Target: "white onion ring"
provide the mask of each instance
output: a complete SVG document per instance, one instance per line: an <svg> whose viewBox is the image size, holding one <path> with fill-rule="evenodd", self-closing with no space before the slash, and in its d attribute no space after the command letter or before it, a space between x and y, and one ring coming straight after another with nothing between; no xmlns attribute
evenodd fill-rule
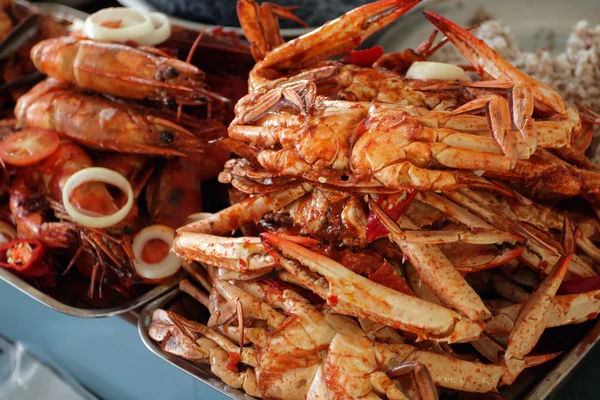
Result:
<svg viewBox="0 0 600 400"><path fill-rule="evenodd" d="M466 81L470 80L462 68L458 66L450 64L437 62L414 62L407 71L405 77L409 79L428 80L455 80Z"/></svg>
<svg viewBox="0 0 600 400"><path fill-rule="evenodd" d="M132 249L136 260L134 264L137 274L146 279L160 279L168 277L176 273L181 266L182 260L171 251L159 263L148 263L143 260L142 255L143 247L151 240L156 239L166 242L170 249L175 237L175 233L173 229L167 226L161 225L152 225L143 229L137 234L133 240Z"/></svg>
<svg viewBox="0 0 600 400"><path fill-rule="evenodd" d="M169 18L164 14L157 12L151 12L150 15L154 30L149 34L144 36L137 39L137 42L142 45L149 46L156 45L163 42L169 38L171 34L171 26Z"/></svg>
<svg viewBox="0 0 600 400"><path fill-rule="evenodd" d="M92 228L104 228L112 226L123 220L129 213L133 205L134 197L132 188L128 180L122 175L110 169L99 167L89 167L81 170L72 175L66 182L62 194L62 200L67 213L73 220L80 225ZM112 215L102 216L95 216L83 214L74 207L70 202L70 197L73 190L82 184L88 182L101 182L115 186L122 190L127 196L127 202L121 209Z"/></svg>
<svg viewBox="0 0 600 400"><path fill-rule="evenodd" d="M83 33L86 37L91 39L105 41L118 41L122 42L128 40L137 41L143 37L152 34L155 30L151 17L146 13L137 10L120 7L115 8L105 8L91 15L85 20ZM100 25L107 21L121 21L122 27L116 28L111 28Z"/></svg>

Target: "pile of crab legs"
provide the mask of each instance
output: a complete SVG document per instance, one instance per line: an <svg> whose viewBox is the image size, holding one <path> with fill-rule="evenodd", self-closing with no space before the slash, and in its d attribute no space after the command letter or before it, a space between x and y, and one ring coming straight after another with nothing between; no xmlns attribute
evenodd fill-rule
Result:
<svg viewBox="0 0 600 400"><path fill-rule="evenodd" d="M41 286L53 286L58 273L66 273L73 265L91 280L87 297L95 297L95 287L109 286L128 298L133 284L159 282L138 276L134 267L131 240L135 234L150 224L166 225L174 229L185 223L188 215L202 210L201 182L216 178L230 154L209 141L225 136L225 111L231 101L206 86L204 71L168 53L169 48L144 47L121 43L89 40L76 31L70 34L63 28L59 34L45 34L34 11L17 25L17 30L31 38L25 45L33 66L49 77L25 93L15 94L14 119L3 119L2 139L21 134L26 138L28 130L39 128L53 131L61 139L58 148L50 156L32 165L22 166L6 165L2 187L6 202L2 220L16 228L16 238L35 243L48 251L48 262L33 275L20 271L22 276ZM87 228L73 221L65 210L62 194L66 180L78 171L90 167L104 167L120 173L131 183L135 199L133 209L121 223L106 229ZM112 214L121 208L127 199L123 193L115 194L102 182L83 184L74 193L70 201L75 207L100 215ZM2 43L3 50L12 47L16 52L8 65L25 50L8 41L22 42L18 36L9 34ZM52 24L52 16L43 16L42 22ZM58 262L51 257L56 254L63 258ZM11 82L11 76L4 74L5 82Z"/></svg>
<svg viewBox="0 0 600 400"><path fill-rule="evenodd" d="M238 15L257 62L249 78L249 94L236 104L236 115L222 144L240 157L227 162L219 180L232 184L232 206L179 229L172 249L190 263L186 268L196 283L184 279L179 288L206 306L212 315L205 325L161 308L155 311L149 333L165 350L196 362L209 362L213 372L227 384L258 398L438 398L438 388L480 393L495 392L499 386L512 384L524 369L548 361L559 354L531 354L545 329L594 319L600 310L598 280L598 217L562 210L546 200L586 198L594 211L599 180L596 167L585 158L596 114L568 106L555 91L516 69L467 31L432 11L423 14L467 58L480 81L411 80L402 76L412 62L426 60L440 45L434 46L435 33L415 50L383 55L376 49L353 51L358 44L411 9L418 2L382 0L358 8L287 44L278 36L276 17L289 17L290 9L239 0ZM470 343L482 357L474 358L456 353L451 343ZM479 297L491 288L495 298ZM326 60L347 53L341 61Z"/></svg>

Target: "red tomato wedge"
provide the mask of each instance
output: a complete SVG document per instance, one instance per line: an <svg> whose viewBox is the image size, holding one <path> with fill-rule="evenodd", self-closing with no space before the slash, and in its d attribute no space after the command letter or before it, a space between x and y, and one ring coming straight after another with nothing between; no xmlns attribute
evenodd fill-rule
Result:
<svg viewBox="0 0 600 400"><path fill-rule="evenodd" d="M60 140L56 132L50 130L35 128L29 128L6 137L0 141L0 157L5 163L16 166L28 166L36 163L52 154L57 148Z"/></svg>

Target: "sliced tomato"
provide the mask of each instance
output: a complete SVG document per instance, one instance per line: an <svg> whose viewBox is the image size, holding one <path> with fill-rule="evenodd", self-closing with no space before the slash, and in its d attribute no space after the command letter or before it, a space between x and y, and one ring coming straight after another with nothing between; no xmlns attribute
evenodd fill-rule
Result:
<svg viewBox="0 0 600 400"><path fill-rule="evenodd" d="M48 265L40 263L45 253L45 246L40 240L34 240L19 239L11 241L0 247L0 266L4 267L24 276L33 277L38 277L48 272L48 268L43 267Z"/></svg>
<svg viewBox="0 0 600 400"><path fill-rule="evenodd" d="M28 166L36 163L52 154L57 148L60 140L56 132L49 130L37 128L30 128L18 132L4 138L0 143L0 157L5 163L16 166Z"/></svg>

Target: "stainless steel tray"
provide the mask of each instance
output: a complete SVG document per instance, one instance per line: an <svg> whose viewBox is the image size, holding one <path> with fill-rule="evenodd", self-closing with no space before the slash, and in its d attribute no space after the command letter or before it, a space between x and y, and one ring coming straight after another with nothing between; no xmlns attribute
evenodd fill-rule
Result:
<svg viewBox="0 0 600 400"><path fill-rule="evenodd" d="M155 299L176 287L179 281L186 272L182 271L170 278L166 281L156 286L134 300L115 307L96 309L89 309L74 307L61 302L49 295L39 290L27 282L5 269L0 268L0 279L40 303L56 311L72 316L82 318L100 318L113 316L125 313L141 306Z"/></svg>
<svg viewBox="0 0 600 400"><path fill-rule="evenodd" d="M558 389L566 383L567 379L577 366L600 339L600 321L597 321L592 327L579 325L583 329L589 329L583 338L550 369L544 376L528 370L524 371L514 384L501 390L501 395L508 400L518 400L522 399L533 400L549 399L558 394ZM211 372L209 365L194 363L164 351L148 334L153 312L158 308L167 309L177 302L182 294L177 288L163 296L154 300L146 305L141 312L138 321L138 332L145 346L154 354L176 367L230 398L247 400L253 398L242 392L227 386Z"/></svg>

